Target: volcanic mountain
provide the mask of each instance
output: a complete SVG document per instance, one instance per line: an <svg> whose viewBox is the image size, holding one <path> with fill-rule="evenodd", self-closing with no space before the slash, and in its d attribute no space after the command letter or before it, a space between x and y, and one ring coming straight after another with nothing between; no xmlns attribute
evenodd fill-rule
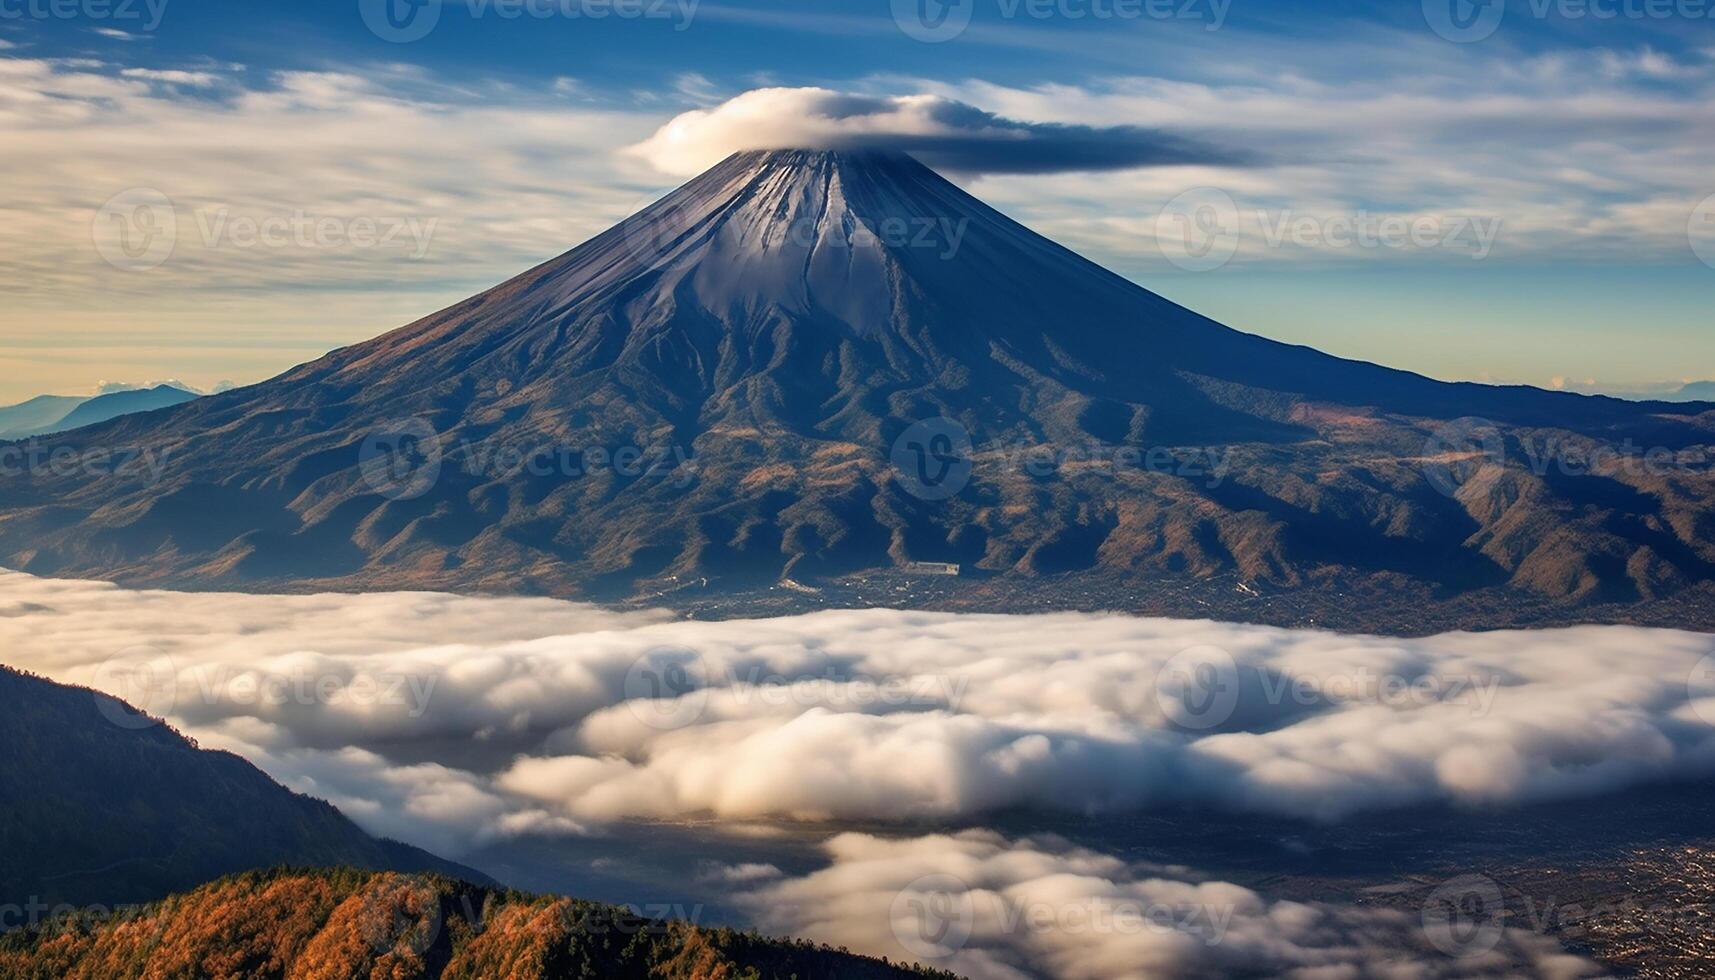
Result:
<svg viewBox="0 0 1715 980"><path fill-rule="evenodd" d="M41 574L109 577L127 583L256 588L434 588L617 597L695 581L714 591L834 582L868 570L953 565L994 605L1043 586L1081 590L1103 605L1208 613L1196 583L1278 596L1336 595L1353 587L1430 602L1485 595L1495 603L1639 603L1704 594L1715 568L1711 478L1697 453L1715 430L1715 405L1630 402L1526 388L1444 383L1238 332L1189 311L1025 229L904 154L770 151L736 154L611 230L497 287L379 338L337 351L265 383L3 450L28 461L0 478L0 563Z"/></svg>

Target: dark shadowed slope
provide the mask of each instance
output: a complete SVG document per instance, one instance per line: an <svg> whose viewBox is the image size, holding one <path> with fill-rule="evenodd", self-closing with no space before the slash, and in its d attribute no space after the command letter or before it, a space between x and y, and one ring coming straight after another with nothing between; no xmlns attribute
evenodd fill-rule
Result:
<svg viewBox="0 0 1715 980"><path fill-rule="evenodd" d="M481 874L398 842L372 838L327 803L288 791L243 759L229 753L202 750L176 732L106 695L0 667L0 868L0 903L18 909L51 907L62 902L111 904L152 900L238 870L283 864L334 864L409 871L438 871L486 881Z"/></svg>
<svg viewBox="0 0 1715 980"><path fill-rule="evenodd" d="M915 976L954 980L951 974L899 966L820 946L674 922L643 919L622 909L573 900L500 891L431 875L287 870L240 875L93 926L66 921L0 938L0 977L83 978L94 980L153 977L336 978L560 980L567 977L612 980L904 980Z"/></svg>
<svg viewBox="0 0 1715 980"><path fill-rule="evenodd" d="M0 480L0 563L38 573L234 587L430 587L621 596L707 576L719 588L823 577L928 559L1019 582L1067 573L1110 589L1161 578L1226 576L1276 590L1311 592L1375 582L1441 597L1473 593L1629 603L1699 588L1715 569L1708 466L1662 456L1708 443L1715 421L1708 404L1637 403L1529 389L1445 383L1239 333L1183 309L1021 227L905 156L778 151L735 155L624 224L496 288L380 338L338 351L264 384L63 437L72 449L146 448L163 467L110 474L42 468ZM965 436L975 447L968 482L953 464ZM1605 452L1592 467L1558 460Z"/></svg>

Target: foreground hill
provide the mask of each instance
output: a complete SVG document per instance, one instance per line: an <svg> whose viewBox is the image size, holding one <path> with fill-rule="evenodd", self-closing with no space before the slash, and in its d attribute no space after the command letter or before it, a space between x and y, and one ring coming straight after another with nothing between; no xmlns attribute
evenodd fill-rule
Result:
<svg viewBox="0 0 1715 980"><path fill-rule="evenodd" d="M231 872L286 863L344 865L410 871L441 871L486 881L481 874L407 845L369 836L328 803L291 792L236 755L201 749L163 723L154 722L117 699L83 688L60 685L0 665L0 856L0 904L119 903L151 900Z"/></svg>
<svg viewBox="0 0 1715 980"><path fill-rule="evenodd" d="M0 564L44 575L108 577L125 583L276 589L428 588L626 598L705 578L714 591L823 580L920 561L959 564L1005 606L1008 584L1070 576L1113 596L1167 578L1335 596L1358 586L1427 602L1483 593L1504 613L1509 601L1633 605L1706 589L1715 576L1713 405L1641 403L1516 387L1450 384L1240 333L1188 311L1030 232L904 155L776 151L737 154L620 226L504 284L415 323L251 387L61 436L69 456L121 447L160 463L123 472L46 466L0 475Z"/></svg>
<svg viewBox="0 0 1715 980"><path fill-rule="evenodd" d="M0 977L113 979L150 977L269 978L435 978L535 980L584 977L605 980L756 980L885 980L952 975L906 968L804 943L764 939L749 934L646 919L612 906L490 889L442 877L334 870L253 872L235 876L106 921L66 920L0 939Z"/></svg>

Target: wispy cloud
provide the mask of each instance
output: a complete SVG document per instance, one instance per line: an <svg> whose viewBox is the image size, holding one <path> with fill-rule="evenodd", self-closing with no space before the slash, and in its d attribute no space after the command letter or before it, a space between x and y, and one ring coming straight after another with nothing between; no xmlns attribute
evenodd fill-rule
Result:
<svg viewBox="0 0 1715 980"><path fill-rule="evenodd" d="M121 29L109 27L91 28L92 33L112 39L127 42L149 41L154 39L150 34L128 32Z"/></svg>
<svg viewBox="0 0 1715 980"><path fill-rule="evenodd" d="M611 149L646 136L661 118L498 85L461 89L406 71L276 73L262 78L207 64L171 69L0 57L0 177L8 188L0 230L0 349L16 348L0 360L12 380L0 386L20 398L46 390L70 390L142 356L134 370L176 374L206 383L225 376L257 381L335 346L378 334L550 257L605 228L665 190L672 183L642 164L614 160ZM134 240L171 244L157 263L110 262L98 245L130 227ZM99 337L103 346L147 345L149 350L62 367L42 347L88 348ZM130 210L144 195L157 204L145 214Z"/></svg>
<svg viewBox="0 0 1715 980"><path fill-rule="evenodd" d="M220 77L211 72L203 71L163 70L136 68L125 68L120 73L122 77L193 87L204 87L216 84Z"/></svg>
<svg viewBox="0 0 1715 980"><path fill-rule="evenodd" d="M1119 75L1084 86L1057 84L1023 88L974 81L950 84L924 79L880 80L879 87L934 92L1022 120L1165 128L1248 150L1273 163L1268 167L1145 169L1110 175L1099 188L1070 177L984 179L980 192L1072 245L1097 254L1152 255L1159 215L1176 196L1197 188L1213 188L1231 197L1238 261L1275 264L1392 261L1403 254L1399 249L1340 247L1321 234L1302 242L1278 233L1284 220L1322 229L1364 211L1379 218L1484 218L1500 228L1491 257L1504 261L1690 262L1686 225L1696 205L1715 191L1707 168L1707 133L1715 130L1715 69L1706 63L1677 63L1657 52L1563 52L1517 58L1448 50L1445 45L1418 56L1412 74L1380 83L1370 78L1316 81L1292 75L1214 83ZM1469 250L1427 250L1412 253L1415 260L1469 260ZM1470 79L1484 78L1483 92L1473 96ZM1667 71L1677 80L1670 88L1657 83Z"/></svg>

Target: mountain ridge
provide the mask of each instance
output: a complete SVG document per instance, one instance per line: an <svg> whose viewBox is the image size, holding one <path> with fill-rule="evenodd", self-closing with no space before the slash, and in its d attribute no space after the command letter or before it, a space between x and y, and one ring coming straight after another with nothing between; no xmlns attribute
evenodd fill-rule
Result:
<svg viewBox="0 0 1715 980"><path fill-rule="evenodd" d="M163 383L149 388L128 389L90 396L40 396L0 411L0 442L37 438L96 424L126 415L177 405L198 397L196 393L172 384Z"/></svg>
<svg viewBox="0 0 1715 980"><path fill-rule="evenodd" d="M106 979L169 976L272 978L301 977L358 977L543 980L597 976L611 980L759 980L763 977L794 977L798 980L958 980L952 973L895 964L803 941L766 939L748 932L645 917L627 909L572 899L530 895L427 874L281 868L237 874L142 908L56 919L0 936L0 976Z"/></svg>
<svg viewBox="0 0 1715 980"><path fill-rule="evenodd" d="M0 439L19 438L30 432L40 430L53 424L84 402L88 401L89 397L73 396L41 395L13 405L0 407Z"/></svg>
<svg viewBox="0 0 1715 980"><path fill-rule="evenodd" d="M0 846L9 856L0 875L0 901L16 907L123 903L153 900L224 874L281 863L349 864L406 871L436 871L487 883L487 876L403 843L369 836L327 802L290 791L235 754L203 749L169 726L106 694L57 683L0 664L0 740L9 748L0 762L0 797L9 801L0 814Z"/></svg>

